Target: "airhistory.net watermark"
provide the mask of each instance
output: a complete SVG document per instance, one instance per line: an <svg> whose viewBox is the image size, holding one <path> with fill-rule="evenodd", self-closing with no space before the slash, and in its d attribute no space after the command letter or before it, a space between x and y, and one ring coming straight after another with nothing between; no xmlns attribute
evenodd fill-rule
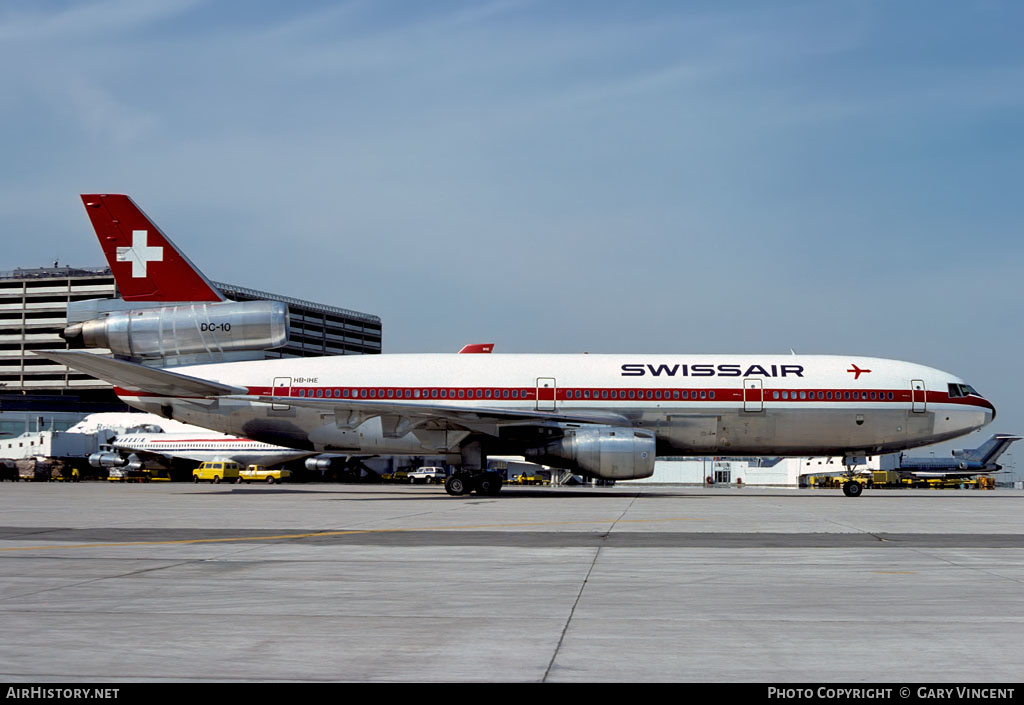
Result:
<svg viewBox="0 0 1024 705"><path fill-rule="evenodd" d="M7 687L6 692L6 698L13 699L114 699L118 697L119 688L60 688L38 687Z"/></svg>

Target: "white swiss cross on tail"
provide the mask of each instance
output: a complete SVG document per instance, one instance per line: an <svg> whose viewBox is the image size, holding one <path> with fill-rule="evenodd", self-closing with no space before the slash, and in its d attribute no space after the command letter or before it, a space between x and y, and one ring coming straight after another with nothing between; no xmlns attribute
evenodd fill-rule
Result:
<svg viewBox="0 0 1024 705"><path fill-rule="evenodd" d="M148 230L132 230L132 247L118 247L116 253L117 262L132 262L132 278L145 278L147 274L147 263L153 261L163 261L163 247L148 247Z"/></svg>
<svg viewBox="0 0 1024 705"><path fill-rule="evenodd" d="M227 300L219 290L189 261L166 235L125 194L82 194L82 200L107 262L113 273L120 296L124 301L169 302L214 302Z"/></svg>

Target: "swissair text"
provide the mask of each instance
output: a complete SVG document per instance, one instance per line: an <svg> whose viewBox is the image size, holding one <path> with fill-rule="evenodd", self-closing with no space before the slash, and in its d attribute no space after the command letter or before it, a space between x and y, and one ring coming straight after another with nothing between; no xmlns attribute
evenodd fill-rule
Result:
<svg viewBox="0 0 1024 705"><path fill-rule="evenodd" d="M745 368L738 364L695 364L691 365L683 364L675 364L671 365L663 364L655 365L654 364L625 364L621 366L621 376L642 376L649 375L657 377L663 376L672 377L677 376L688 377L708 377L712 376L733 377L761 376L766 377L785 377L790 376L803 377L803 365L772 365L764 366L757 364L750 365Z"/></svg>

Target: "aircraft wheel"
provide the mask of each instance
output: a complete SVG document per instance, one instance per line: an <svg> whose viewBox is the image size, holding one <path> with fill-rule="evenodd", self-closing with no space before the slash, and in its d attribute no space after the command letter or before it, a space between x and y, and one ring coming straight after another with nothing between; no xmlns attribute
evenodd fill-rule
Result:
<svg viewBox="0 0 1024 705"><path fill-rule="evenodd" d="M455 496L460 496L468 492L469 488L463 476L458 474L450 476L445 483L446 492L450 495Z"/></svg>
<svg viewBox="0 0 1024 705"><path fill-rule="evenodd" d="M502 486L502 481L500 477L497 473L490 472L486 472L477 480L477 493L481 495L491 496L495 496L499 494Z"/></svg>
<svg viewBox="0 0 1024 705"><path fill-rule="evenodd" d="M842 487L844 495L848 497L857 497L861 495L863 488L859 482L853 481L848 481L843 483L843 487Z"/></svg>

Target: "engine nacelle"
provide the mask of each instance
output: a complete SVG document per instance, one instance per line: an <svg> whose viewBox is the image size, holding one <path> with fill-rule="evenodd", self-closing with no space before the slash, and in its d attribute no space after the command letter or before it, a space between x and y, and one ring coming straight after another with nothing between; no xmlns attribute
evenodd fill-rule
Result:
<svg viewBox="0 0 1024 705"><path fill-rule="evenodd" d="M79 338L85 347L109 348L116 356L135 358L158 358L198 354L215 354L241 351L264 350L283 346L288 340L288 313L286 304L275 301L249 301L245 302L203 303L167 307L145 308L113 312L102 318L75 324L66 328L63 335L68 340Z"/></svg>
<svg viewBox="0 0 1024 705"><path fill-rule="evenodd" d="M561 438L555 439L540 447L527 449L524 454L528 459L581 472L600 479L619 480L644 478L653 475L656 457L655 436L650 432L626 427L594 426L568 429Z"/></svg>
<svg viewBox="0 0 1024 705"><path fill-rule="evenodd" d="M340 465L344 464L344 457L318 456L313 456L305 460L304 464L306 469L310 471L316 472L329 471L335 464Z"/></svg>
<svg viewBox="0 0 1024 705"><path fill-rule="evenodd" d="M115 452L99 452L91 454L88 459L90 466L99 468L102 467L106 468L123 466L127 464L127 459Z"/></svg>
<svg viewBox="0 0 1024 705"><path fill-rule="evenodd" d="M91 454L88 459L89 464L94 467L101 468L121 468L127 471L131 471L136 472L145 469L163 468L164 466L158 462L141 458L137 454L133 453L126 457L116 452L110 451L104 451Z"/></svg>

